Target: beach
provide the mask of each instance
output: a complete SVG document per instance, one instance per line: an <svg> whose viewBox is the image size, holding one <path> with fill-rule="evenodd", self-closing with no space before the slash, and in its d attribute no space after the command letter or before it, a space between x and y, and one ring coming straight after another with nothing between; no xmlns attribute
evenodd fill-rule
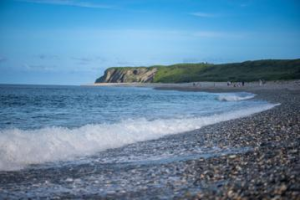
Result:
<svg viewBox="0 0 300 200"><path fill-rule="evenodd" d="M300 200L300 11L300 0L187 0L114 0L0 0L0 196L0 200L41 199L110 199L133 200L205 199L274 200Z"/></svg>
<svg viewBox="0 0 300 200"><path fill-rule="evenodd" d="M156 166L146 170L142 168L134 169L137 173L142 173L146 180L151 183L161 179L161 176L168 179L160 189L151 186L151 184L144 185L144 188L132 193L113 194L106 197L117 198L124 197L129 199L134 198L146 198L150 197L157 198L163 197L172 194L171 197L177 199L291 199L299 199L300 192L300 99L299 80L283 82L267 83L260 87L258 83L243 87L228 87L223 84L220 88L215 84L211 84L206 87L200 87L182 84L176 85L161 86L157 89L170 89L194 91L225 92L238 90L252 92L258 95L255 98L263 99L275 103L280 103L280 105L270 110L247 117L211 125L197 130L161 139L162 140L172 140L179 145L186 145L190 148L196 148L201 145L208 147L216 144L220 149L224 149L224 155L220 154L212 156L162 164L157 168ZM241 150L248 148L240 153L225 153L228 146ZM162 173L155 173L156 170Z"/></svg>
<svg viewBox="0 0 300 200"><path fill-rule="evenodd" d="M195 136L200 135L209 141L214 141L221 146L229 145L239 147L249 146L253 149L245 153L192 161L188 164L187 171L191 173L196 183L204 189L196 195L191 195L191 198L216 199L214 198L255 199L299 199L300 184L299 173L300 169L299 154L300 130L299 126L300 118L300 98L299 87L287 84L263 87L246 88L247 90L256 93L258 98L264 99L273 102L279 102L282 104L270 110L241 119L221 123L191 132L190 134Z"/></svg>
<svg viewBox="0 0 300 200"><path fill-rule="evenodd" d="M214 83L200 83L200 86L195 86L191 83L185 84L155 85L160 90L175 90L217 92L248 91L257 95L253 98L267 101L278 105L272 109L245 117L209 125L193 131L167 136L157 139L134 143L118 148L112 148L90 157L87 163L83 160L75 165L64 163L56 163L60 167L44 166L16 171L0 173L0 198L18 199L22 197L34 198L71 199L229 199L299 199L300 192L300 163L299 159L300 143L300 93L298 80L289 82L267 83L262 86L255 83L239 87L227 87L225 82L219 85ZM138 84L142 87L153 87L153 84ZM127 86L138 86L135 84L128 84ZM125 154L126 161L122 160ZM94 160L91 164L90 160Z"/></svg>

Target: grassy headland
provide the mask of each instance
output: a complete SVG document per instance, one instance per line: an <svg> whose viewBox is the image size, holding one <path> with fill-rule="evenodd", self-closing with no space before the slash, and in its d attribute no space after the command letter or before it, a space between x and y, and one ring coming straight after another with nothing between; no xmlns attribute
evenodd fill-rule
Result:
<svg viewBox="0 0 300 200"><path fill-rule="evenodd" d="M255 81L262 79L267 81L276 80L287 80L300 79L300 59L295 59L293 60L267 60L247 61L239 63L218 64L200 63L194 63L196 64L188 63L178 64L166 66L159 65L147 67L117 67L109 68L105 71L114 70L120 72L124 72L133 71L139 69L151 69L156 68L157 70L153 76L150 82L157 83L180 83L189 82L212 81L216 82L231 81ZM136 74L134 73L127 73L128 75L133 76ZM125 82L120 80L119 82Z"/></svg>

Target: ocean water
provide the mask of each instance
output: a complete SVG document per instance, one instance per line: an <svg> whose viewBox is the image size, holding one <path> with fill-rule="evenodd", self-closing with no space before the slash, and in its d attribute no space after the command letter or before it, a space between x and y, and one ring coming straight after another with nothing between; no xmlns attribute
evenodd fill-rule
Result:
<svg viewBox="0 0 300 200"><path fill-rule="evenodd" d="M94 87L60 86L39 86L1 85L0 90L0 171L10 171L39 166L54 166L62 162L75 163L84 160L88 163L94 160L90 157L106 150L122 147L129 144L156 139L169 135L181 133L219 122L246 116L269 109L276 106L265 101L253 99L254 94L242 92L236 93L222 93L188 92L157 90L150 88L120 87ZM126 163L129 154L119 159ZM107 158L111 161L116 158ZM151 159L147 157L142 159Z"/></svg>
<svg viewBox="0 0 300 200"><path fill-rule="evenodd" d="M251 150L251 147L234 148L229 145L221 146L202 137L200 131L196 136L185 132L201 128L205 126L228 120L244 117L273 108L276 104L256 99L254 94L242 92L234 93L215 93L156 90L152 88L112 87L46 86L40 86L0 85L0 199L41 199L45 198L68 199L90 199L113 196L124 199L132 199L130 195L137 194L138 198L149 199L156 197L168 199L180 194L184 195L186 191L197 192L202 189L193 184L193 179L187 181L185 176L186 162L196 159L229 154L241 153ZM125 198L124 193L130 194Z"/></svg>

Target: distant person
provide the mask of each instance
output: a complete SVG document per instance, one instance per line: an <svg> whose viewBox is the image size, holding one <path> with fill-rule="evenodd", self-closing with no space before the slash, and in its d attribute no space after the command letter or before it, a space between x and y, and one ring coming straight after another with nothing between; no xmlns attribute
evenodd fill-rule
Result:
<svg viewBox="0 0 300 200"><path fill-rule="evenodd" d="M244 80L243 82L242 80L242 86L246 85L245 84Z"/></svg>
<svg viewBox="0 0 300 200"><path fill-rule="evenodd" d="M260 78L259 82L259 86L262 86L263 84L262 80Z"/></svg>

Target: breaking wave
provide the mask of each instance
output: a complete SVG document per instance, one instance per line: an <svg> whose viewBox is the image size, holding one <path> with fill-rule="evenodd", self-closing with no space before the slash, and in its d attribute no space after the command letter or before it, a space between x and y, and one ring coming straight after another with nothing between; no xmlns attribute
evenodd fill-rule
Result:
<svg viewBox="0 0 300 200"><path fill-rule="evenodd" d="M216 98L220 101L240 101L250 99L255 97L255 94L243 92L239 93L231 93L221 94Z"/></svg>
<svg viewBox="0 0 300 200"><path fill-rule="evenodd" d="M0 131L0 170L5 171L18 170L32 164L39 164L47 162L66 160L71 160L80 157L94 154L101 151L108 149L121 147L125 145L148 140L156 139L168 135L180 133L200 128L204 126L224 121L243 117L266 110L270 109L279 104L265 104L256 107L222 114L203 117L180 119L159 119L151 121L145 119L129 120L114 124L91 124L72 129L61 127L52 127L34 130L9 129Z"/></svg>

